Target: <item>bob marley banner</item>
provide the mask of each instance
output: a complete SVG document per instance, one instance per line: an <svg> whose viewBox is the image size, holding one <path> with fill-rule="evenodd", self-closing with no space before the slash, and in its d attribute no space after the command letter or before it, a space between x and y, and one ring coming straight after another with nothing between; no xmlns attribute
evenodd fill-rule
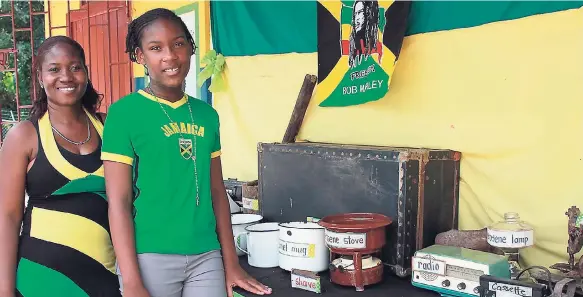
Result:
<svg viewBox="0 0 583 297"><path fill-rule="evenodd" d="M410 5L410 1L342 1L320 0L318 4L318 88L316 99L322 107L343 106L357 105L383 98L387 94L392 76L401 48L406 29Z"/></svg>

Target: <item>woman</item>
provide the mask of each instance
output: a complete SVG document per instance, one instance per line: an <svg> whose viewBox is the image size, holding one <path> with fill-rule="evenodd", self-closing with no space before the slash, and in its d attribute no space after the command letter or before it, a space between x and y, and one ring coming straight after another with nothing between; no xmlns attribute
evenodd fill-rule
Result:
<svg viewBox="0 0 583 297"><path fill-rule="evenodd" d="M232 286L238 286L257 294L270 294L270 290L246 274L239 265L234 245L230 216L229 204L223 182L220 156L219 121L217 112L209 105L183 93L183 84L190 68L190 60L195 51L194 41L182 20L171 11L164 9L153 9L134 20L129 24L126 49L132 61L144 65L151 84L145 89L124 97L110 107L105 127L102 154L104 162L107 193L110 203L110 221L114 246L118 262L121 288L124 296L181 297L203 296L208 297L232 296Z"/></svg>
<svg viewBox="0 0 583 297"><path fill-rule="evenodd" d="M115 269L115 258L109 234L108 211L102 165L100 154L103 115L98 115L96 109L101 98L89 81L84 50L76 41L64 36L56 36L46 40L40 45L34 67L38 81L38 99L34 101L30 119L22 122L10 130L0 152L0 234L0 296L70 296L120 296ZM23 215L25 191L29 194L28 204ZM22 222L22 235L18 238Z"/></svg>

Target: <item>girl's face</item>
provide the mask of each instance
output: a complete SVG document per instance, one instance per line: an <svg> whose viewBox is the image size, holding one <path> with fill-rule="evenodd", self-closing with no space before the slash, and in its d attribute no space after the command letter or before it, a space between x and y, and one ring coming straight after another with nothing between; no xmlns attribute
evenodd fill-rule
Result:
<svg viewBox="0 0 583 297"><path fill-rule="evenodd" d="M86 90L88 82L88 77L84 62L80 56L74 48L67 44L61 43L55 45L44 53L41 58L42 60L38 74L39 81L47 95L49 102L61 106L70 106L78 103L84 94Z"/></svg>
<svg viewBox="0 0 583 297"><path fill-rule="evenodd" d="M185 34L182 28L178 23L165 19L161 19L152 23L142 31L141 41L141 45L137 50L136 56L138 63L146 65L149 73L150 79L153 83L170 88L182 88L183 83L189 71L192 52L192 47Z"/></svg>

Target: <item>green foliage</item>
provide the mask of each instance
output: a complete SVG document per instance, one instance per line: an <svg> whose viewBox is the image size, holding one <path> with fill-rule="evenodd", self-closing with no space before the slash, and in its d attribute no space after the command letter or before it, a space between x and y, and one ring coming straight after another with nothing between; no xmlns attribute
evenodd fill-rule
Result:
<svg viewBox="0 0 583 297"><path fill-rule="evenodd" d="M26 105L31 104L33 88L32 84L34 81L32 75L32 60L33 50L30 43L31 36L29 31L15 32L18 63L17 67L18 77L18 90L20 105ZM2 116L11 110L16 114L16 77L13 71L0 71L0 105L2 108ZM14 23L16 28L26 28L30 26L31 18L29 11L29 1L14 1ZM12 17L0 17L0 50L9 49L13 49L14 45L13 42ZM32 16L33 29L32 36L35 48L44 40L45 32L45 22L44 15ZM7 0L0 0L0 13L10 13L11 9L11 1ZM32 2L32 10L36 12L40 12L44 11L44 1L41 0ZM6 67L14 68L14 54L7 55Z"/></svg>

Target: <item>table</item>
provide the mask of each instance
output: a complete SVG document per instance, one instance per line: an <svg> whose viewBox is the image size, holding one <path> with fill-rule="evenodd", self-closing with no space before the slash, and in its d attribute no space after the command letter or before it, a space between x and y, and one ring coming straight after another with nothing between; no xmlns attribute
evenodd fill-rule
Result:
<svg viewBox="0 0 583 297"><path fill-rule="evenodd" d="M385 273L385 280L378 284L365 287L364 292L356 292L355 288L341 286L330 283L327 272L320 273L321 277L322 295L332 297L433 297L441 296L434 292L417 288L411 285L410 278L401 278ZM240 257L240 263L244 270L261 282L273 289L271 296L278 297L314 297L319 294L299 289L291 288L291 277L289 272L279 268L257 268L249 266L246 257ZM259 296L236 288L236 292L246 297Z"/></svg>

